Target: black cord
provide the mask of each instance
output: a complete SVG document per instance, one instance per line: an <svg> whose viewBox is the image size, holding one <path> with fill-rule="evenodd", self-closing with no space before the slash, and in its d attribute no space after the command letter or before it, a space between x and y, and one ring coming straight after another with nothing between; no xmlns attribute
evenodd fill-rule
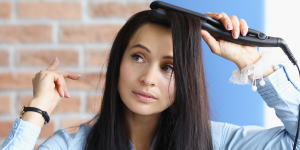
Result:
<svg viewBox="0 0 300 150"><path fill-rule="evenodd" d="M298 119L298 123L296 135L295 139L294 144L293 150L296 150L298 138L299 133L300 121L299 122L300 118L300 105L299 103L298 112L299 110ZM299 72L299 76L300 76L300 72L299 67L296 63L296 66Z"/></svg>

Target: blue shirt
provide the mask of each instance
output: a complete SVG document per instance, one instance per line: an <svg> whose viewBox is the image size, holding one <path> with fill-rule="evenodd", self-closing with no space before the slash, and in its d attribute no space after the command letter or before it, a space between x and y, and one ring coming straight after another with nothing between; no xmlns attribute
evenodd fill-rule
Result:
<svg viewBox="0 0 300 150"><path fill-rule="evenodd" d="M226 123L211 122L212 129L213 145L215 150L221 150L225 149L236 150L288 150L292 149L297 129L298 113L298 107L300 99L300 90L289 78L284 66L280 65L281 68L264 79L266 83L264 87L257 84L258 92L269 107L274 108L279 119L283 122L284 126L281 126L269 129L257 126L238 126ZM30 123L17 118L14 123L10 131L8 136L0 147L1 150L32 150L42 129ZM78 132L74 133L69 133L63 129L56 131L53 136L46 140L37 150L83 150L86 142L86 137L92 127L82 124ZM151 149L152 150L155 144L156 138L154 138ZM298 139L297 149L300 149L300 144ZM131 143L132 150L135 150Z"/></svg>

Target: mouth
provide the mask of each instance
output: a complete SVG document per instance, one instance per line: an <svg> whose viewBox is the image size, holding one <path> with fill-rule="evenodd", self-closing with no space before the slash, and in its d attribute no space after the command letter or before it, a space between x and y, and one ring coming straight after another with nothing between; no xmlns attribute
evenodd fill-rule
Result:
<svg viewBox="0 0 300 150"><path fill-rule="evenodd" d="M141 91L132 91L132 92L139 101L143 102L148 103L152 102L157 101L157 97L156 99L152 94Z"/></svg>

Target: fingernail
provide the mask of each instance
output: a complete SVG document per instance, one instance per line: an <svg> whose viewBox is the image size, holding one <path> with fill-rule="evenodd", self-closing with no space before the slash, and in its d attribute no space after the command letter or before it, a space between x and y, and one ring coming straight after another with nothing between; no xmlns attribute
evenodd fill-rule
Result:
<svg viewBox="0 0 300 150"><path fill-rule="evenodd" d="M234 39L238 39L238 31L234 31L233 33L233 37Z"/></svg>
<svg viewBox="0 0 300 150"><path fill-rule="evenodd" d="M68 93L67 97L70 98L69 94Z"/></svg>
<svg viewBox="0 0 300 150"><path fill-rule="evenodd" d="M223 16L221 14L217 14L215 15L219 18Z"/></svg>
<svg viewBox="0 0 300 150"><path fill-rule="evenodd" d="M64 97L64 93L63 91L62 97Z"/></svg>
<svg viewBox="0 0 300 150"><path fill-rule="evenodd" d="M246 36L246 31L247 33L246 29L243 29L242 31L242 35L245 36Z"/></svg>
<svg viewBox="0 0 300 150"><path fill-rule="evenodd" d="M78 76L81 76L79 73Z"/></svg>
<svg viewBox="0 0 300 150"><path fill-rule="evenodd" d="M233 28L232 24L230 23L228 23L227 26L227 30L232 30Z"/></svg>

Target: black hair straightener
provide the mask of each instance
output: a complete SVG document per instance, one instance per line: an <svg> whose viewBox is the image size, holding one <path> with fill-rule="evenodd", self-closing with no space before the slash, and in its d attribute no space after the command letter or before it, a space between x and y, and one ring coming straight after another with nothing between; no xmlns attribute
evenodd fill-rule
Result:
<svg viewBox="0 0 300 150"><path fill-rule="evenodd" d="M246 36L239 36L239 38L235 40L232 36L231 31L227 31L224 26L220 21L213 18L209 16L193 11L173 5L165 2L159 1L153 1L150 5L151 10L148 15L149 19L154 22L160 23L165 25L170 26L170 22L167 14L165 10L163 9L167 9L171 10L190 14L199 17L201 20L201 28L207 31L213 36L216 38L222 39L228 41L239 44L260 47L280 47L288 57L291 62L296 66L297 62L294 57L285 41L283 39L275 37L268 36L261 32L250 28L248 28L248 32Z"/></svg>
<svg viewBox="0 0 300 150"><path fill-rule="evenodd" d="M288 46L284 40L280 38L268 36L261 32L250 28L248 28L248 32L246 36L239 36L238 40L232 37L231 31L227 31L221 22L209 16L193 11L173 5L165 2L159 1L153 1L150 5L151 10L149 11L148 16L151 21L154 22L166 25L166 26L170 26L169 18L165 10L166 9L185 13L193 15L199 17L201 20L201 28L207 31L216 38L221 39L235 43L243 45L253 46L260 47L280 47L284 52L292 63L294 66L295 64L298 69L300 75L299 65L298 67L297 62L290 50ZM294 144L293 150L295 150L298 137L299 133L299 128L300 124L299 123L300 112L299 110L298 120L298 124L296 136ZM299 107L300 109L300 104Z"/></svg>

